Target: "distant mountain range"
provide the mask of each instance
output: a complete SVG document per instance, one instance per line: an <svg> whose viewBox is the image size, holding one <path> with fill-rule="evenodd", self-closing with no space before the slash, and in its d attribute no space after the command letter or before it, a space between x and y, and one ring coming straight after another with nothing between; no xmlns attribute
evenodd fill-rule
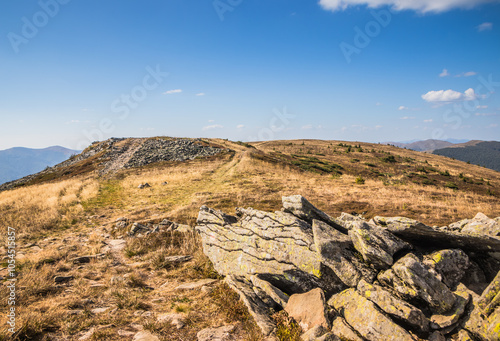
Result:
<svg viewBox="0 0 500 341"><path fill-rule="evenodd" d="M55 165L69 158L71 155L80 153L80 151L73 150L58 146L55 146L42 149L33 149L21 147L17 147L4 150L0 150L0 184L20 178L40 171L49 166L50 167Z"/></svg>
<svg viewBox="0 0 500 341"><path fill-rule="evenodd" d="M434 154L446 156L474 164L483 166L500 172L500 142L496 141L471 141L466 143L453 145L445 148L434 150Z"/></svg>
<svg viewBox="0 0 500 341"><path fill-rule="evenodd" d="M431 140L416 141L412 141L408 143L398 142L391 142L385 143L392 145L417 151L424 151L439 155L445 156L466 162L483 166L500 172L500 142L496 141L486 141L474 140L461 143L456 143L461 140L447 140L449 141Z"/></svg>

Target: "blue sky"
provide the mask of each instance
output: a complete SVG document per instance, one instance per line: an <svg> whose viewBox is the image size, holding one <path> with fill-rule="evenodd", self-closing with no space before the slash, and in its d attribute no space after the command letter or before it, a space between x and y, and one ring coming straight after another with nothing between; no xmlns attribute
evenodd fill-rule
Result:
<svg viewBox="0 0 500 341"><path fill-rule="evenodd" d="M6 0L0 3L0 149L21 146L39 148L55 145L81 149L93 141L111 137L154 136L220 137L243 141L269 139L313 138L376 142L436 138L500 140L500 2L485 0L323 0L319 1L287 0L250 1L246 0L165 0L135 1L57 0L23 1Z"/></svg>

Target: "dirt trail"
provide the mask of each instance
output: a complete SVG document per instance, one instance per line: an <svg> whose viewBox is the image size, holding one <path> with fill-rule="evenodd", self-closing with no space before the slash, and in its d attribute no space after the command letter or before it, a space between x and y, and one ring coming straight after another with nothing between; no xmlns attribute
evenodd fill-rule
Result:
<svg viewBox="0 0 500 341"><path fill-rule="evenodd" d="M130 160L134 155L142 146L145 141L144 139L133 139L130 144L123 147L126 150L110 160L110 161L106 162L105 167L101 170L100 174L113 174L120 170L124 168L124 167Z"/></svg>

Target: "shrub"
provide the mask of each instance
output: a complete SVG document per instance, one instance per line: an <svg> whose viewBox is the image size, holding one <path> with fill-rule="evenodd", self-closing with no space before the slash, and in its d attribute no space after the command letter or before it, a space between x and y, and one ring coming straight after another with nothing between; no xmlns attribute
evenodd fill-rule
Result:
<svg viewBox="0 0 500 341"><path fill-rule="evenodd" d="M355 179L355 183L357 184L361 184L359 185L365 184L365 179L359 176Z"/></svg>
<svg viewBox="0 0 500 341"><path fill-rule="evenodd" d="M277 313L272 316L276 323L277 328L276 329L276 335L279 341L301 341L300 335L303 333L302 329L294 319L288 316L288 314L284 310Z"/></svg>
<svg viewBox="0 0 500 341"><path fill-rule="evenodd" d="M383 163L384 162L391 163L395 163L396 161L395 157L393 155L389 155L387 156L382 158Z"/></svg>
<svg viewBox="0 0 500 341"><path fill-rule="evenodd" d="M458 187L455 183L451 182L447 182L444 186L447 188L456 189L458 189Z"/></svg>

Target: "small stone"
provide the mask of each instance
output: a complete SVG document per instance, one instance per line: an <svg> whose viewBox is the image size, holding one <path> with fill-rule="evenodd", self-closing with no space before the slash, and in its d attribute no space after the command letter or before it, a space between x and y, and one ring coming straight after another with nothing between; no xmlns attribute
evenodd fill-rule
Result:
<svg viewBox="0 0 500 341"><path fill-rule="evenodd" d="M209 294L214 290L210 287L205 285L201 287L201 292L206 293L204 294Z"/></svg>
<svg viewBox="0 0 500 341"><path fill-rule="evenodd" d="M91 313L96 314L104 313L105 312L111 308L109 307L103 307L101 308L97 308L91 309Z"/></svg>
<svg viewBox="0 0 500 341"><path fill-rule="evenodd" d="M134 335L133 341L160 341L160 339L158 337L147 331L141 331Z"/></svg>
<svg viewBox="0 0 500 341"><path fill-rule="evenodd" d="M143 183L145 184L141 184L137 187L140 189L148 188L152 186L148 184L150 183Z"/></svg>
<svg viewBox="0 0 500 341"><path fill-rule="evenodd" d="M328 330L324 327L321 325L316 325L300 336L301 340L306 341L314 341L319 337L325 334Z"/></svg>
<svg viewBox="0 0 500 341"><path fill-rule="evenodd" d="M236 339L229 334L234 330L234 325L229 325L216 328L209 328L201 330L197 334L197 341L232 341Z"/></svg>
<svg viewBox="0 0 500 341"><path fill-rule="evenodd" d="M218 282L218 280L212 279L204 279L197 282L191 283L187 283L180 285L175 288L175 290L190 290L200 288L207 285L211 285L217 282Z"/></svg>
<svg viewBox="0 0 500 341"><path fill-rule="evenodd" d="M70 281L74 279L74 276L58 276L54 277L54 282L57 283L65 283Z"/></svg>
<svg viewBox="0 0 500 341"><path fill-rule="evenodd" d="M79 341L83 341L88 340L91 338L94 333L95 329L94 326L87 331L82 334L78 339Z"/></svg>
<svg viewBox="0 0 500 341"><path fill-rule="evenodd" d="M167 314L162 314L157 316L157 321L161 323L169 323L173 325L178 329L184 328L185 324L185 316L181 314L169 313L165 313Z"/></svg>

